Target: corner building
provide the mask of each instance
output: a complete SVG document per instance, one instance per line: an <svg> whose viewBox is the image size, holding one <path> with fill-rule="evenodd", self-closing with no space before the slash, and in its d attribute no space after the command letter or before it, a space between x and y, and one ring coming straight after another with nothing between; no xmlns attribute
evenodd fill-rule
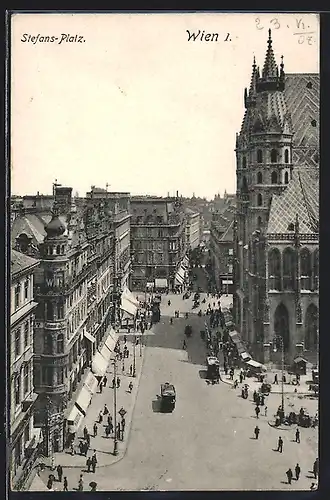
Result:
<svg viewBox="0 0 330 500"><path fill-rule="evenodd" d="M311 359L315 356L318 340L318 219L319 137L319 74L285 74L282 55L280 69L275 62L270 29L262 74L253 60L250 88L244 92L245 113L241 129L236 139L237 179L237 214L234 229L235 261L234 270L235 289L234 300L234 311L236 326L254 354L262 360L267 361L272 357L272 348L278 341L277 336L282 336L287 364L297 353Z"/></svg>

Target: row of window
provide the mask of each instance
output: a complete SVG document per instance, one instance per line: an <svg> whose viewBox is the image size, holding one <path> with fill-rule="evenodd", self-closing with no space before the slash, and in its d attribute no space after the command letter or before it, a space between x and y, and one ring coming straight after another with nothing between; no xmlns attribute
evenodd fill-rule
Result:
<svg viewBox="0 0 330 500"><path fill-rule="evenodd" d="M270 281L269 285L271 289L281 290L282 286L282 277L283 279L283 289L294 289L297 269L296 252L292 249L288 247L282 253L276 248L270 250L268 254L268 274ZM319 253L318 249L311 253L308 248L304 248L299 252L300 264L300 278L301 288L307 290L318 288L319 274Z"/></svg>
<svg viewBox="0 0 330 500"><path fill-rule="evenodd" d="M23 401L25 397L30 391L30 382L31 378L30 375L32 363L24 363L19 373L15 373L13 378L14 394L14 400L15 406L19 405Z"/></svg>
<svg viewBox="0 0 330 500"><path fill-rule="evenodd" d="M13 334L15 346L15 359L30 345L31 345L33 340L30 335L33 330L33 319L32 317L28 319L21 325L14 330Z"/></svg>
<svg viewBox="0 0 330 500"><path fill-rule="evenodd" d="M131 231L133 240L135 238L146 238L144 237L152 238L156 238L158 237L163 238L163 237L168 235L165 229L163 228L132 228Z"/></svg>
<svg viewBox="0 0 330 500"><path fill-rule="evenodd" d="M16 310L27 301L30 299L30 277L29 277L24 280L24 284L18 283L15 285L14 292L14 310Z"/></svg>
<svg viewBox="0 0 330 500"><path fill-rule="evenodd" d="M52 386L57 385L64 384L67 376L67 367L63 367L43 366L40 371L40 366L36 366L34 370L34 384L36 387L40 387L40 385Z"/></svg>
<svg viewBox="0 0 330 500"><path fill-rule="evenodd" d="M273 163L278 163L279 161L279 153L277 149L273 148L270 152L270 162ZM264 157L262 149L258 149L257 152L257 163L263 163L264 161ZM285 148L284 155L284 163L288 164L290 161L289 154L289 150ZM247 164L247 160L246 156L243 156L242 163L243 168L246 168ZM267 163L267 159L266 157L266 161Z"/></svg>
<svg viewBox="0 0 330 500"><path fill-rule="evenodd" d="M279 182L279 177L277 172L275 171L274 170L271 174L271 184L278 184ZM257 184L262 184L263 182L263 177L262 172L258 172L257 175ZM284 183L287 184L289 183L289 173L287 170L284 174Z"/></svg>

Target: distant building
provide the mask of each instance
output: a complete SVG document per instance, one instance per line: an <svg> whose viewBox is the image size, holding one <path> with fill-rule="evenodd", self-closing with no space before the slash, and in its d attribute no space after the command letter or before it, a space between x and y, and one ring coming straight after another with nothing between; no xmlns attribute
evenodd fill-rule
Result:
<svg viewBox="0 0 330 500"><path fill-rule="evenodd" d="M185 208L185 213L187 221L186 224L186 246L188 251L193 250L198 247L201 241L201 217L199 212L194 211L189 208Z"/></svg>
<svg viewBox="0 0 330 500"><path fill-rule="evenodd" d="M183 273L179 272L186 253L186 221L180 198L169 197L165 198L146 196L132 196L131 201L131 246L133 262L132 288L144 290L148 283L153 283L156 287L165 288L183 284L184 278Z"/></svg>
<svg viewBox="0 0 330 500"><path fill-rule="evenodd" d="M34 347L34 316L37 303L34 298L33 278L40 261L13 250L11 250L11 290L10 305L11 309L9 342L10 354L10 464L9 468L11 487L15 490L21 490L25 488L38 455L39 444L42 439L40 429L36 429L34 423L34 416L35 404L37 396L34 391L34 369L33 365Z"/></svg>
<svg viewBox="0 0 330 500"><path fill-rule="evenodd" d="M234 289L233 281L234 247L234 222L236 211L235 201L233 197L226 198L226 203L223 209L213 214L210 231L210 241L209 245L210 255L211 274L214 280L213 284L215 288L223 293L228 293L232 294Z"/></svg>
<svg viewBox="0 0 330 500"><path fill-rule="evenodd" d="M234 310L236 325L244 340L248 342L255 353L266 361L273 358L273 347L284 346L286 363L290 363L295 355L303 353L304 357L315 360L318 343L319 254L318 245L319 197L318 193L319 169L319 74L285 74L283 59L278 69L272 46L271 31L269 30L268 46L263 68L261 73L254 60L249 91L245 89L245 111L241 129L236 142L237 172L237 194L238 210L235 228L235 283Z"/></svg>

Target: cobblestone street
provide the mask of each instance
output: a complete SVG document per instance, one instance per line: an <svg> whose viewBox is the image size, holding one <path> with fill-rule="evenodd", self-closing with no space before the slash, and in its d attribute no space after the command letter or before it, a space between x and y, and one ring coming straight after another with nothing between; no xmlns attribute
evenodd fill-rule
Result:
<svg viewBox="0 0 330 500"><path fill-rule="evenodd" d="M132 394L126 393L129 377L124 375L118 397L118 408L123 405L127 411L127 432L124 442L120 444L119 460L112 456L112 439L106 439L101 432L97 438L91 440L91 448L97 449L98 465L95 474L83 472L86 491L90 480L97 481L97 490L140 490L279 489L308 489L313 480L310 472L317 454L317 428L301 429L301 444L295 442L295 428L279 430L268 425L280 403L281 393L271 393L267 400L268 413L265 417L263 408L258 421L255 416L251 389L250 400L243 400L240 395L240 387L233 389L232 382L222 376L223 382L215 385L207 385L204 378L205 362L205 348L199 334L206 318L191 312L192 299L183 300L181 295L167 295L162 298L160 323L144 333L145 349L144 358L139 357L139 348L136 349L138 373ZM71 490L77 487L79 476L85 469L85 457L65 455L55 458L61 461ZM174 383L177 393L177 403L174 412L168 414L160 413L157 398L161 383L167 381ZM106 402L112 414L112 389L107 387L102 394L95 395L82 428L86 424L90 430L98 413ZM314 414L317 406L316 400L302 399L302 394L286 394L286 403L305 407ZM294 469L296 463L300 463L301 473L299 481L294 481L290 486L286 482L286 470L290 467ZM193 335L187 342L187 349L183 351L184 327L188 322L193 328ZM283 454L275 452L280 434L284 442ZM176 309L183 314L171 324L169 320ZM259 441L255 440L253 432L257 423L260 429ZM43 481L47 479L50 470L43 472ZM184 312L189 312L189 320L184 319ZM55 483L55 489L61 489L60 483ZM132 415L132 426L128 425ZM108 374L108 387L111 378ZM170 298L171 306L166 304Z"/></svg>

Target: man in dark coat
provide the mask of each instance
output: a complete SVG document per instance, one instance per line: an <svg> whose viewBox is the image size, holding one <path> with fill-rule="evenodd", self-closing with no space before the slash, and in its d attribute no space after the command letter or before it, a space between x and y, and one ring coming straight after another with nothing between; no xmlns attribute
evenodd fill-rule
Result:
<svg viewBox="0 0 330 500"><path fill-rule="evenodd" d="M299 480L299 478L301 470L299 465L297 462L295 469L296 480Z"/></svg>
<svg viewBox="0 0 330 500"><path fill-rule="evenodd" d="M292 479L293 475L291 468L289 468L286 473L288 482L288 484L291 484Z"/></svg>
<svg viewBox="0 0 330 500"><path fill-rule="evenodd" d="M62 481L63 471L62 466L60 464L57 466L58 480L60 482Z"/></svg>
<svg viewBox="0 0 330 500"><path fill-rule="evenodd" d="M283 441L281 437L281 435L278 440L278 445L277 452L278 450L281 454L283 451Z"/></svg>
<svg viewBox="0 0 330 500"><path fill-rule="evenodd" d="M255 438L257 441L258 439L258 435L259 437L260 430L258 426L256 426L254 430Z"/></svg>

